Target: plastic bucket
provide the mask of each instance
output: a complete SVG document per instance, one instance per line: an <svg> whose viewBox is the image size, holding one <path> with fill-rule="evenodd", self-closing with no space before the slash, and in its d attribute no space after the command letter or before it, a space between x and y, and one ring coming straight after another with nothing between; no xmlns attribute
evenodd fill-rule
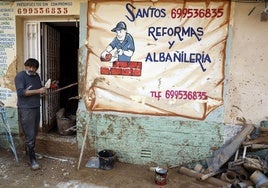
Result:
<svg viewBox="0 0 268 188"><path fill-rule="evenodd" d="M159 185L166 185L167 181L167 174L168 170L163 168L157 167L155 170L155 183Z"/></svg>
<svg viewBox="0 0 268 188"><path fill-rule="evenodd" d="M98 155L100 164L100 168L106 170L110 170L114 168L114 166L116 158L115 152L111 150L103 150L99 152L98 151Z"/></svg>

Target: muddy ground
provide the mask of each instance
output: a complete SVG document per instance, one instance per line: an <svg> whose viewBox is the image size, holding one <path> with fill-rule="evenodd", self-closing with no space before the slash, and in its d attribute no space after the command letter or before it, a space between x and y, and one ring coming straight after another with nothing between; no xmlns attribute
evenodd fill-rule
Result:
<svg viewBox="0 0 268 188"><path fill-rule="evenodd" d="M47 155L38 161L42 168L36 171L31 170L28 163L28 158L23 151L17 151L19 161L17 164L11 151L0 148L0 187L13 187L28 188L32 187L36 188L41 187L77 188L97 188L101 187L114 188L153 188L157 187L180 188L211 188L216 187L210 184L204 183L184 175L178 173L178 168L169 169L167 179L167 184L162 186L156 185L154 181L155 175L154 171L151 171L149 166L127 164L116 161L113 169L109 170L105 170L86 167L86 165L89 159L83 159L79 170L77 170L78 159L76 158L56 157L56 160Z"/></svg>

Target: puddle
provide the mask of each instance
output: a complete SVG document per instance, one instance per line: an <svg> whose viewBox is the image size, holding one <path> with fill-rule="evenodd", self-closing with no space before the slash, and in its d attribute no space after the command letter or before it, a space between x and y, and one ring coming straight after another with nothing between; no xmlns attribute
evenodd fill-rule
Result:
<svg viewBox="0 0 268 188"><path fill-rule="evenodd" d="M57 187L60 188L109 188L107 187L100 186L93 184L83 183L79 181L73 180L71 180L67 182L61 182L57 184Z"/></svg>

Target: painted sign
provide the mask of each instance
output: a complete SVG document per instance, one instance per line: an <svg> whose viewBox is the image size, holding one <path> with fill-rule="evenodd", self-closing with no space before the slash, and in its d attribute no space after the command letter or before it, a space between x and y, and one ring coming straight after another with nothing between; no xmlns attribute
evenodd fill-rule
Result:
<svg viewBox="0 0 268 188"><path fill-rule="evenodd" d="M230 1L213 1L173 2L161 1L153 2L117 1L112 3L108 1L103 2L92 1L88 2L88 54L85 101L89 110L96 111L114 111L141 114L177 116L203 120L211 112L223 104L223 92L226 42L228 31L230 8Z"/></svg>
<svg viewBox="0 0 268 188"><path fill-rule="evenodd" d="M14 95L12 91L13 90L14 92L14 85L13 81L15 72L15 65L14 61L16 49L15 45L16 41L15 24L15 15L13 14L14 10L13 7L10 6L10 2L0 2L0 101L4 102L6 104L14 103ZM12 73L13 70L13 75Z"/></svg>
<svg viewBox="0 0 268 188"><path fill-rule="evenodd" d="M0 1L0 100L7 106L16 106L16 95L14 83L14 78L16 74L17 68L17 54L16 37L23 38L23 33L17 33L17 37L16 34L16 21L15 17L19 18L23 18L28 17L29 20L33 16L40 16L40 18L44 16L67 16L73 15L77 20L80 13L80 2L83 2L83 0L79 0L75 1L69 0L64 1L60 0L56 1L14 1L16 2L8 1ZM50 17L49 20L58 19L55 17ZM21 25L17 25L17 27L22 27ZM38 17L34 18L38 20ZM24 29L18 28L22 30Z"/></svg>
<svg viewBox="0 0 268 188"><path fill-rule="evenodd" d="M35 15L66 15L79 14L80 7L79 2L80 1L74 1L68 0L70 1L24 1L16 2L15 11L16 15L28 15L26 16Z"/></svg>

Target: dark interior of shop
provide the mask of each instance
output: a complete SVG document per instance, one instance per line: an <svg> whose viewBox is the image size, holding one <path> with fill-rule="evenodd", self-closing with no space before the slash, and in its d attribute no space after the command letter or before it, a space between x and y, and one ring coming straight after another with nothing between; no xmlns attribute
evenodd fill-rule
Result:
<svg viewBox="0 0 268 188"><path fill-rule="evenodd" d="M51 23L46 23L60 32L60 73L59 88L65 87L74 83L77 83L78 79L78 59L79 37L79 28L76 22L55 22ZM78 104L78 85L73 86L68 88L60 91L60 108L64 108L65 112L64 117L68 117L71 115L75 116ZM55 125L51 132L58 132L58 127L59 126Z"/></svg>

